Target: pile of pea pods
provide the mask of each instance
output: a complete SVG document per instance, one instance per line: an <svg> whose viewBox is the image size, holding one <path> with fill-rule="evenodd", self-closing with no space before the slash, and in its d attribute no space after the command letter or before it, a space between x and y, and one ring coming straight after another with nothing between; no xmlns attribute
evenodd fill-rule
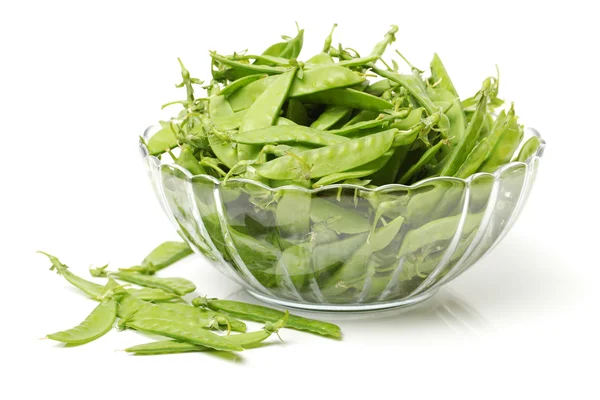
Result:
<svg viewBox="0 0 600 400"><path fill-rule="evenodd" d="M341 339L341 331L339 327L331 323L305 318L262 306L235 301L201 297L185 298L196 290L195 284L184 278L157 277L155 273L192 253L188 245L181 242L165 242L154 249L139 266L110 271L107 266L89 269L93 278L105 278L103 284L84 279L76 275L56 257L44 252L40 252L48 257L52 265L50 269L60 275L91 299L99 303L81 323L73 328L46 335L47 338L72 346L81 345L94 341L115 328L119 330L130 329L143 333L162 336L166 339L129 347L123 351L137 355L172 354L218 350L223 351L240 351L256 347L282 328L296 329L336 339ZM246 325L242 320L265 323L263 330L248 332Z"/></svg>
<svg viewBox="0 0 600 400"><path fill-rule="evenodd" d="M271 46L259 54L246 51L229 55L210 52L212 80L206 82L193 77L179 60L186 99L165 104L184 107L174 119L160 122L160 129L145 140L146 154L161 159L161 196L184 237L209 258L222 264L259 294L303 304L359 304L397 300L411 295L439 265L461 219L464 188L454 180L424 180L434 177L468 178L479 171L492 173L510 161L526 161L541 145L536 135L522 144L524 133L513 106L505 107L498 95L499 77L487 77L475 95L461 100L439 56L434 53L428 74L411 64L399 51L393 53L397 61L386 56L386 51L395 40L399 28L393 25L366 55L343 45L332 46L335 25L319 53L301 61L304 30ZM436 278L441 279L468 249L482 219L492 180L481 179L471 186L471 199L462 238L447 267ZM395 274L398 265L404 262L402 273ZM400 72L400 62L406 65L406 72Z"/></svg>
<svg viewBox="0 0 600 400"><path fill-rule="evenodd" d="M300 186L316 188L329 184L361 181L365 186L377 186L394 183L410 184L432 176L450 176L465 178L477 172L491 172L511 160L523 137L523 126L519 125L513 107L494 118L494 113L504 102L497 97L499 79L489 76L474 96L461 101L441 59L435 53L430 65L430 77L424 78L424 72L411 64L397 51L410 70L409 74L400 74L398 63L384 58L386 48L396 40L397 26L393 26L366 56L361 56L355 49L331 46L335 25L321 51L304 62L299 60L305 32L300 29L295 37L272 45L260 54L235 53L227 56L210 52L212 80L208 83L192 77L180 60L183 80L178 86L186 89L186 99L169 103L182 105L184 109L170 121L160 122L163 128L150 138L147 144L150 155L160 156L168 151L176 162L194 174L208 174L223 180L238 177L250 178L271 186L294 183ZM518 156L519 161L528 158L539 145L539 138L533 137ZM206 90L206 95L198 97L195 93L195 84ZM179 148L177 156L170 150Z"/></svg>

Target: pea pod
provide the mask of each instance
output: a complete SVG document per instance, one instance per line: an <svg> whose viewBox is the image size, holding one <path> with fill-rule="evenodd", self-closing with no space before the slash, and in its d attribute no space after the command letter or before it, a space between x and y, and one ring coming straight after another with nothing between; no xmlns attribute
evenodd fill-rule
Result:
<svg viewBox="0 0 600 400"><path fill-rule="evenodd" d="M282 189L282 195L277 204L275 215L278 227L281 233L286 236L298 237L302 237L308 233L310 228L310 219L309 219L311 204L311 195L308 191L300 189ZM299 186L301 185L308 186L310 182L296 182L295 184Z"/></svg>
<svg viewBox="0 0 600 400"><path fill-rule="evenodd" d="M252 75L248 75L238 79L228 84L225 88L220 91L220 95L224 96L228 96L234 93L238 90L242 88L255 81L266 78L269 75L265 74L256 74Z"/></svg>
<svg viewBox="0 0 600 400"><path fill-rule="evenodd" d="M37 252L48 257L52 264L51 271L55 271L66 279L71 284L85 293L93 299L100 299L103 295L105 291L104 286L91 282L77 276L69 271L68 267L64 264L60 262L58 258L45 252L39 251Z"/></svg>
<svg viewBox="0 0 600 400"><path fill-rule="evenodd" d="M195 284L188 280L183 278L164 278L132 272L121 271L115 272L109 272L105 271L106 266L101 268L90 269L90 271L93 276L107 276L146 287L159 289L176 294L180 296L193 292L196 288Z"/></svg>
<svg viewBox="0 0 600 400"><path fill-rule="evenodd" d="M315 188L351 179L356 179L361 178L375 174L385 166L397 149L395 150L391 150L387 152L379 158L358 167L343 172L331 174L323 177L313 184L314 189Z"/></svg>
<svg viewBox="0 0 600 400"><path fill-rule="evenodd" d="M297 35L293 38L285 41L277 43L271 46L262 53L263 55L267 55L285 58L297 58L302 50L303 45L304 29L298 29ZM256 64L261 64L261 62L257 60Z"/></svg>
<svg viewBox="0 0 600 400"><path fill-rule="evenodd" d="M459 169L455 175L458 178L466 179L473 174L477 172L481 165L488 157L491 151L491 147L488 138L484 138L483 140L479 142L466 158L463 164Z"/></svg>
<svg viewBox="0 0 600 400"><path fill-rule="evenodd" d="M394 25L391 25L383 40L377 43L371 52L371 55L374 55L380 57L383 55L387 47L396 40L395 35L398 31L398 26Z"/></svg>
<svg viewBox="0 0 600 400"><path fill-rule="evenodd" d="M269 322L276 322L284 318L286 314L281 311L266 307L229 300L224 300L201 298L197 298L192 301L195 306L202 306L216 311L220 311L236 317L264 323ZM291 314L290 313L285 327L287 328L311 332L317 334L334 338L341 339L341 331L339 327L333 324L326 322L305 318Z"/></svg>
<svg viewBox="0 0 600 400"><path fill-rule="evenodd" d="M365 131L372 128L383 127L398 119L399 120L406 118L409 114L409 110L405 110L389 115L383 115L373 120L365 121L347 125L342 128L329 131L332 134L343 136L347 136L358 133L360 131Z"/></svg>
<svg viewBox="0 0 600 400"><path fill-rule="evenodd" d="M328 105L325 109L319 116L310 126L312 128L322 130L326 130L330 128L344 118L351 114L352 109L344 106L336 106Z"/></svg>
<svg viewBox="0 0 600 400"><path fill-rule="evenodd" d="M446 70L446 69L437 53L434 53L434 55L430 65L432 79L435 84L441 88L446 90L452 94L455 98L459 97L457 92ZM460 108L462 112L462 104Z"/></svg>
<svg viewBox="0 0 600 400"><path fill-rule="evenodd" d="M497 140L491 151L489 156L481 166L480 171L485 172L494 172L499 166L509 162L520 144L523 134L523 128L517 122L517 118L514 114L514 110L511 110L508 116L509 120L506 128Z"/></svg>
<svg viewBox="0 0 600 400"><path fill-rule="evenodd" d="M446 141L442 140L427 150L416 163L415 163L403 174L398 183L402 184L406 184L410 180L414 174L422 168L433 159L440 150L442 146L447 145Z"/></svg>
<svg viewBox="0 0 600 400"><path fill-rule="evenodd" d="M261 129L257 129L247 132L240 133L232 138L237 143L261 145L272 143L277 143L281 144L288 143L292 144L297 143L301 143L322 146L333 145L348 142L349 139L341 136L307 127L292 125L281 125Z"/></svg>
<svg viewBox="0 0 600 400"><path fill-rule="evenodd" d="M340 206L328 200L317 197L312 197L310 219L315 223L320 224L324 224L330 229L338 233L353 234L365 232L370 229L369 221L359 213Z"/></svg>
<svg viewBox="0 0 600 400"><path fill-rule="evenodd" d="M183 341L171 340L163 340L130 347L124 351L138 355L176 354L188 352L197 352L210 350L212 348ZM277 333L279 329L285 326L287 317L283 318L274 324L269 322L265 324L265 326L262 330L258 331L228 336L229 341L239 345L246 349L254 347L270 337L273 333Z"/></svg>
<svg viewBox="0 0 600 400"><path fill-rule="evenodd" d="M296 124L306 126L309 124L309 118L306 109L300 100L296 99L290 99L285 113L285 117Z"/></svg>
<svg viewBox="0 0 600 400"><path fill-rule="evenodd" d="M218 324L219 329L224 328L230 329L231 331L242 332L246 332L246 324L242 321L233 318L227 317L211 310L200 309L189 304L185 303L177 303L173 302L169 303L161 303L156 305L192 323L202 321L206 321L199 324L202 326L215 326L214 322Z"/></svg>
<svg viewBox="0 0 600 400"><path fill-rule="evenodd" d="M147 143L147 147L150 154L155 156L165 152L166 151L175 148L177 145L177 140L174 132L169 122L160 121L161 129L151 136Z"/></svg>
<svg viewBox="0 0 600 400"><path fill-rule="evenodd" d="M376 111L390 109L393 107L391 103L378 97L356 90L348 88L338 88L336 89L331 89L301 96L300 98L303 102L347 107L355 109L372 110Z"/></svg>
<svg viewBox="0 0 600 400"><path fill-rule="evenodd" d="M239 129L239 133L267 127L273 125L277 118L296 73L296 68L283 74L268 88L262 94L249 109L245 116ZM247 145L238 145L237 154L239 160L252 160L256 158L258 151L255 146Z"/></svg>
<svg viewBox="0 0 600 400"><path fill-rule="evenodd" d="M47 335L47 338L57 341L72 345L79 345L88 343L102 336L110 331L116 318L117 308L117 304L114 298L110 297L106 297L86 318L82 323L75 327L68 330Z"/></svg>
<svg viewBox="0 0 600 400"><path fill-rule="evenodd" d="M256 171L265 178L281 180L290 179L297 179L300 175L306 178L319 178L333 173L345 171L374 160L387 152L393 143L397 130L392 129L380 133L352 140L341 144L309 150L293 156L287 155L257 166Z"/></svg>
<svg viewBox="0 0 600 400"><path fill-rule="evenodd" d="M533 136L524 143L516 159L517 161L522 162L526 162L530 157L536 153L541 144L539 137Z"/></svg>

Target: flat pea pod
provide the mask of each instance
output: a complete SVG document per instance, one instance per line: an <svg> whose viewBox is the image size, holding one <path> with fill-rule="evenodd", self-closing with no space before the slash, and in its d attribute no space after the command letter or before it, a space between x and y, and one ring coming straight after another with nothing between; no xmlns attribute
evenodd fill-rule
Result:
<svg viewBox="0 0 600 400"><path fill-rule="evenodd" d="M174 132L169 122L160 121L161 129L149 138L147 145L148 150L151 155L155 156L163 153L168 150L177 147L177 140Z"/></svg>
<svg viewBox="0 0 600 400"><path fill-rule="evenodd" d="M255 81L266 78L269 75L265 74L255 74L253 75L248 75L238 79L232 82L222 89L220 92L221 95L226 97L234 93L238 90L242 88Z"/></svg>
<svg viewBox="0 0 600 400"><path fill-rule="evenodd" d="M280 76L272 85L268 87L248 110L239 129L239 133L272 126L276 120L295 76L297 69L295 68ZM237 152L238 160L251 160L255 159L260 149L256 150L256 146L246 145L238 145Z"/></svg>
<svg viewBox="0 0 600 400"><path fill-rule="evenodd" d="M315 223L323 223L330 229L338 233L353 234L367 232L370 228L370 222L362 214L350 210L344 207L338 205L328 200L313 196L311 204L310 219Z"/></svg>
<svg viewBox="0 0 600 400"><path fill-rule="evenodd" d="M299 28L297 35L293 38L284 42L280 42L275 44L271 46L262 53L263 55L279 57L286 58L297 58L302 50L303 44L304 30ZM261 64L261 60L257 60L256 64Z"/></svg>
<svg viewBox="0 0 600 400"><path fill-rule="evenodd" d="M381 57L378 55L370 55L370 56L354 58L348 60L344 60L337 63L336 65L341 66L347 67L348 68L367 65L368 64L376 61Z"/></svg>
<svg viewBox="0 0 600 400"><path fill-rule="evenodd" d="M457 145L465 134L465 128L467 125L465 115L462 109L460 99L447 90L434 88L428 88L429 95L436 105L441 106L445 102L451 102L451 106L445 113L449 119L450 125L448 132L448 137L452 145Z"/></svg>
<svg viewBox="0 0 600 400"><path fill-rule="evenodd" d="M321 146L326 146L348 142L350 139L337 135L312 128L295 125L280 125L239 133L232 138L235 142L246 144L264 145L272 143L285 144L291 144L300 143Z"/></svg>
<svg viewBox="0 0 600 400"><path fill-rule="evenodd" d="M221 311L238 318L259 322L276 322L285 317L285 313L278 310L262 306L229 300L224 300L201 298L197 298L193 300L193 304L197 306L202 306L217 311ZM331 323L306 318L290 314L284 327L309 332L338 339L342 337L341 330L338 326Z"/></svg>
<svg viewBox="0 0 600 400"><path fill-rule="evenodd" d="M399 148L389 151L380 157L370 162L355 168L346 171L328 175L321 178L312 185L316 188L327 185L351 179L356 179L372 175L376 173L384 167Z"/></svg>
<svg viewBox="0 0 600 400"><path fill-rule="evenodd" d="M358 90L356 90L349 88L335 88L305 95L299 97L304 103L312 103L346 107L356 109L377 111L390 109L394 106L389 102L383 99Z"/></svg>
<svg viewBox="0 0 600 400"><path fill-rule="evenodd" d="M338 241L327 243L319 244L314 247L312 254L312 264L315 275L319 276L340 265L346 261L368 238L368 232L364 232L346 237ZM369 225L366 230L370 229Z"/></svg>
<svg viewBox="0 0 600 400"><path fill-rule="evenodd" d="M448 156L448 160L446 161L440 173L441 176L453 176L458 170L467 156L473 148L482 126L482 124L486 114L488 97L487 90L483 89L480 98L477 108L472 118L467 127L465 134L458 144L454 146ZM489 85L489 80L485 81L484 86Z"/></svg>
<svg viewBox="0 0 600 400"><path fill-rule="evenodd" d="M536 153L540 146L541 142L538 136L533 136L526 141L523 145L516 159L516 161L522 162L526 162L530 157Z"/></svg>
<svg viewBox="0 0 600 400"><path fill-rule="evenodd" d="M211 348L204 346L182 341L172 340L163 340L130 347L124 351L140 355L176 354L190 352L197 352L211 350ZM274 324L268 322L262 330L253 332L231 335L227 337L230 342L237 344L246 349L251 348L257 345L270 337L273 333L277 333L278 330L285 326L286 317Z"/></svg>
<svg viewBox="0 0 600 400"><path fill-rule="evenodd" d="M300 100L296 99L289 99L288 105L286 109L285 116L288 120L292 121L296 124L306 126L309 124L309 118L306 109Z"/></svg>
<svg viewBox="0 0 600 400"><path fill-rule="evenodd" d="M136 297L141 300L155 303L166 302L177 299L181 297L174 293L165 291L161 289L151 288L142 288L138 289L128 288L127 287L126 292Z"/></svg>
<svg viewBox="0 0 600 400"><path fill-rule="evenodd" d="M317 54L309 59L305 62L305 66L308 68L321 66L326 65L331 65L335 64L335 63L332 57L327 53L322 53L324 52Z"/></svg>
<svg viewBox="0 0 600 400"><path fill-rule="evenodd" d="M391 89L397 88L399 86L397 83L393 82L388 79L383 79L369 85L365 90L366 93L376 96L381 97L383 93Z"/></svg>
<svg viewBox="0 0 600 400"><path fill-rule="evenodd" d="M235 112L231 115L221 117L211 118L210 123L217 129L222 131L226 131L235 130L239 128L245 115L248 110L243 110L241 111Z"/></svg>
<svg viewBox="0 0 600 400"><path fill-rule="evenodd" d="M431 76L433 81L437 84L436 86L444 89L451 93L455 98L459 97L457 92L446 70L446 69L437 53L434 53L433 59L430 63ZM462 104L460 108L462 112Z"/></svg>
<svg viewBox="0 0 600 400"><path fill-rule="evenodd" d="M395 35L398 31L398 26L392 24L390 28L385 35L384 39L376 44L370 54L380 57L383 55L387 47L396 40Z"/></svg>
<svg viewBox="0 0 600 400"><path fill-rule="evenodd" d="M348 136L352 134L372 128L383 127L394 121L398 119L406 118L409 114L409 110L403 110L403 111L371 120L367 121L359 122L351 125L347 125L342 128L329 131L332 134L343 136Z"/></svg>
<svg viewBox="0 0 600 400"><path fill-rule="evenodd" d="M289 125L296 126L298 125L294 122L284 117L280 116L281 117L278 117L275 123L276 126L282 126Z"/></svg>
<svg viewBox="0 0 600 400"><path fill-rule="evenodd" d="M356 251L344 264L344 265L323 284L323 291L325 295L329 289L335 287L343 287L345 283L354 281L361 278L366 271L364 267L373 253L381 250L388 246L397 235L404 222L404 218L399 216L384 226L376 230Z"/></svg>
<svg viewBox="0 0 600 400"><path fill-rule="evenodd" d="M522 128L517 122L517 118L514 113L509 112L509 118L510 120L507 127L503 132L501 136L497 141L490 153L490 155L486 161L481 165L480 171L492 173L500 166L510 161L520 144L523 134Z"/></svg>
<svg viewBox="0 0 600 400"><path fill-rule="evenodd" d="M178 303L173 302L169 303L162 303L158 306L176 313L187 319L201 318L207 320L215 320L224 317L223 315L211 310L199 308L186 303ZM241 332L246 332L247 327L244 322L234 318L226 317L230 328L232 331Z"/></svg>
<svg viewBox="0 0 600 400"><path fill-rule="evenodd" d="M168 241L162 243L150 252L142 261L141 266L153 265L155 271L160 270L171 265L176 262L194 253L187 243L178 241Z"/></svg>
<svg viewBox="0 0 600 400"><path fill-rule="evenodd" d="M486 137L477 144L467 157L464 162L455 175L458 178L465 179L477 172L481 165L488 157L492 149L490 145L488 138Z"/></svg>
<svg viewBox="0 0 600 400"><path fill-rule="evenodd" d="M233 116L234 112L224 95L214 95L209 98L209 112L210 118L221 118Z"/></svg>
<svg viewBox="0 0 600 400"><path fill-rule="evenodd" d="M193 175L206 174L206 172L199 162L195 157L192 150L189 145L185 145L181 147L180 153L178 157L172 156L174 159L176 164L182 167L187 170Z"/></svg>
<svg viewBox="0 0 600 400"><path fill-rule="evenodd" d="M386 153L393 143L397 130L392 129L386 131L352 140L339 144L306 151L296 155L287 155L256 166L256 170L258 174L268 179L282 180L291 179L298 179L299 175L305 179L322 177L333 173L345 171L367 163L376 159Z"/></svg>
<svg viewBox="0 0 600 400"><path fill-rule="evenodd" d="M242 76L257 74L266 74L270 75L281 74L287 71L288 68L282 67L246 63L234 60L230 58L220 55L215 52L209 52L212 59L217 61L222 64L239 70Z"/></svg>
<svg viewBox="0 0 600 400"><path fill-rule="evenodd" d="M363 82L365 78L347 68L335 65L324 66L304 71L302 79L296 78L290 90L289 97L294 98L312 94L337 88L342 88L354 86Z"/></svg>
<svg viewBox="0 0 600 400"><path fill-rule="evenodd" d="M88 343L102 336L110 331L116 318L117 310L117 303L115 299L111 297L107 297L90 313L82 323L75 327L68 330L47 335L47 338L57 341L72 345L79 345Z"/></svg>
<svg viewBox="0 0 600 400"><path fill-rule="evenodd" d="M144 333L160 335L172 338L178 340L211 348L216 350L227 351L243 351L243 346L232 342L226 337L220 336L208 330L194 326L184 322L171 319L151 318L137 318L135 314L130 318L126 317L122 325Z"/></svg>
<svg viewBox="0 0 600 400"><path fill-rule="evenodd" d="M228 98L229 104L236 113L240 111L248 109L258 98L277 78L277 76L269 76L269 77L252 82L231 94Z"/></svg>
<svg viewBox="0 0 600 400"><path fill-rule="evenodd" d="M94 299L100 299L103 295L105 291L104 286L86 280L77 276L69 271L67 266L61 262L58 258L45 252L39 251L37 252L48 257L52 264L51 271L55 271L66 279L70 283Z"/></svg>
<svg viewBox="0 0 600 400"><path fill-rule="evenodd" d="M209 143L212 150L215 154L219 161L231 169L238 163L237 148L234 142L227 141L222 139L213 134L209 134L208 137Z"/></svg>
<svg viewBox="0 0 600 400"><path fill-rule="evenodd" d="M410 148L409 146L400 146L394 148L393 152L389 158L388 156L386 163L375 171L374 171L370 177L372 184L379 186L387 184L390 182L396 182L398 173L399 170L405 160ZM378 160L371 162L374 163Z"/></svg>
<svg viewBox="0 0 600 400"><path fill-rule="evenodd" d="M109 272L108 275L113 278L146 287L161 289L165 291L174 293L180 296L193 292L196 288L195 283L183 278L165 278L141 274L133 272L117 271L119 272Z"/></svg>
<svg viewBox="0 0 600 400"><path fill-rule="evenodd" d="M352 109L344 106L336 106L328 105L325 109L319 116L310 126L312 128L322 130L327 130L333 126L341 120L346 117L352 113Z"/></svg>
<svg viewBox="0 0 600 400"><path fill-rule="evenodd" d="M445 141L441 140L435 145L430 148L420 157L418 161L411 166L402 176L397 183L405 184L411 179L413 175L421 169L433 159L440 150L441 150L442 146L447 145Z"/></svg>
<svg viewBox="0 0 600 400"><path fill-rule="evenodd" d="M284 250L276 266L276 280L278 287L285 288L287 284L287 276L297 290L301 290L312 271L310 260L311 262L310 243L305 243L297 245L291 246Z"/></svg>
<svg viewBox="0 0 600 400"><path fill-rule="evenodd" d="M455 233L462 215L456 215L432 221L418 228L409 231L406 235L399 250L398 257L400 258L408 254L415 252L421 248L439 241L451 240ZM471 218L467 218L463 230L465 232L470 232L479 224L480 220L477 216L480 215L475 213Z"/></svg>
<svg viewBox="0 0 600 400"><path fill-rule="evenodd" d="M299 237L303 237L309 232L310 224L311 193L304 189L282 189L282 195L277 204L275 215L278 227L281 233L286 236ZM309 186L309 182L296 182L295 185Z"/></svg>
<svg viewBox="0 0 600 400"><path fill-rule="evenodd" d="M354 116L344 124L344 128L351 125L354 125L361 122L370 121L376 119L379 115L379 113L375 111L369 110L361 110Z"/></svg>

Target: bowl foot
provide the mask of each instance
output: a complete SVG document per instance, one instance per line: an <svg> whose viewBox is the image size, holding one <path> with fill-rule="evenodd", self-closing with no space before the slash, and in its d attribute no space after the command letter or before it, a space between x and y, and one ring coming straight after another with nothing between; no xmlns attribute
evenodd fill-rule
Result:
<svg viewBox="0 0 600 400"><path fill-rule="evenodd" d="M303 303L275 298L247 290L249 294L261 301L282 307L289 308L293 308L303 310L334 312L356 312L380 310L409 307L426 300L433 296L438 290L425 292L425 293L405 299L376 303L369 303L363 304L359 303L353 304L327 304Z"/></svg>

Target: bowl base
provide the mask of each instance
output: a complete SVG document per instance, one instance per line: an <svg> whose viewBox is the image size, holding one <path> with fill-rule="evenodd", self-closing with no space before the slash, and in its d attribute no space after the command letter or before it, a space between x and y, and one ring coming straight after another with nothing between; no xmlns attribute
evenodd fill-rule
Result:
<svg viewBox="0 0 600 400"><path fill-rule="evenodd" d="M406 299L377 303L359 304L327 304L305 303L279 299L267 296L248 290L248 293L259 300L282 307L291 308L302 310L336 312L358 312L390 309L408 307L424 301L433 296L438 290L428 291L422 294Z"/></svg>

